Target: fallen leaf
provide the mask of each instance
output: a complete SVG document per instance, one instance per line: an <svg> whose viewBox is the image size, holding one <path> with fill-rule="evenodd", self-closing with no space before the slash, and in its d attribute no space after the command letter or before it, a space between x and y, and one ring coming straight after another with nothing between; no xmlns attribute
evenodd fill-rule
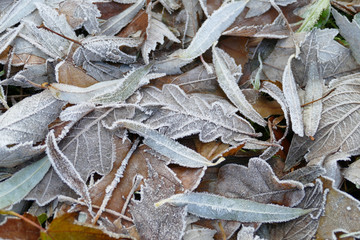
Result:
<svg viewBox="0 0 360 240"><path fill-rule="evenodd" d="M7 217L7 218L6 222L1 225L0 226L0 238L5 239L19 239L34 240L38 240L40 236L40 229L28 223L21 219L11 217ZM36 217L31 215L32 214L24 213L23 217L27 218L30 221L34 222L34 223L39 225L38 220Z"/></svg>

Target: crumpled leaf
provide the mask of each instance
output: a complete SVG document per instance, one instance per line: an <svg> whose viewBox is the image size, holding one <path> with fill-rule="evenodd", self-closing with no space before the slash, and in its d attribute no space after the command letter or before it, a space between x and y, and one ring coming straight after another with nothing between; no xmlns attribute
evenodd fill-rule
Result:
<svg viewBox="0 0 360 240"><path fill-rule="evenodd" d="M188 148L172 139L167 137L164 135L144 124L129 120L120 120L112 124L108 129L115 129L120 127L124 127L129 129L137 133L145 138L143 142L150 147L161 154L169 158L173 162L182 166L193 168L199 168L207 166L214 166L226 159L221 158L214 163L213 163L193 150Z"/></svg>
<svg viewBox="0 0 360 240"><path fill-rule="evenodd" d="M112 17L102 24L100 26L101 31L100 32L101 35L113 36L119 32L131 21L140 10L144 4L146 0L139 0L136 2L131 6L119 14Z"/></svg>
<svg viewBox="0 0 360 240"><path fill-rule="evenodd" d="M251 0L247 3L246 7L250 9L249 10L246 15L246 18L250 18L252 17L259 16L266 12L270 9L272 5L271 6L270 0ZM274 0L274 3L279 6L286 6L292 3L296 2L296 0Z"/></svg>
<svg viewBox="0 0 360 240"><path fill-rule="evenodd" d="M62 107L65 103L54 98L52 96L49 91L45 90L45 91L27 98L11 107L8 111L0 116L0 164L3 167L12 167L25 161L31 157L41 152L42 147L34 147L32 146L44 139L48 130L48 125L58 117Z"/></svg>
<svg viewBox="0 0 360 240"><path fill-rule="evenodd" d="M166 203L169 203L176 206L187 206L187 210L188 212L204 218L213 219L233 220L243 222L284 222L299 217L312 211L312 209L308 210L299 208L292 208L270 204L263 204L248 200L235 198L228 198L216 195L205 193L199 193L194 192L186 194L178 194L174 195L169 198L162 200L154 204L158 207Z"/></svg>
<svg viewBox="0 0 360 240"><path fill-rule="evenodd" d="M60 150L56 142L55 138L54 131L50 131L48 135L46 140L47 150L46 152L53 167L60 178L71 188L82 197L87 205L91 210L91 201L89 192L87 186L85 182L81 177L79 173L71 162Z"/></svg>
<svg viewBox="0 0 360 240"><path fill-rule="evenodd" d="M153 114L144 123L155 129L160 128L160 131L175 139L199 133L200 140L204 142L210 142L221 136L222 142L235 144L245 141L249 138L259 136L248 122L236 115L237 109L223 99L214 97L213 99L206 100L206 95L202 94L198 94L186 95L177 85L171 84L166 84L161 91L156 88L147 88L142 91L142 98L139 104L153 110ZM153 109L154 107L160 107L160 109Z"/></svg>
<svg viewBox="0 0 360 240"><path fill-rule="evenodd" d="M289 180L279 180L275 175L269 164L268 164L263 160L259 158L251 158L247 167L235 164L226 164L219 169L218 175L218 179L216 187L216 193L226 197L246 199L262 203L272 203L292 207L297 205L302 200L305 195L304 188L302 184L298 182Z"/></svg>
<svg viewBox="0 0 360 240"><path fill-rule="evenodd" d="M131 201L130 210L134 220L135 225L141 237L145 239L181 239L184 233L186 221L185 220L186 212L185 207L168 206L170 205L159 208L154 207L154 203L173 194L175 190L173 184L165 178L159 178L148 179L141 188L141 201Z"/></svg>
<svg viewBox="0 0 360 240"><path fill-rule="evenodd" d="M144 60L146 64L149 64L149 53L153 50L155 50L157 43L163 44L164 42L164 38L167 37L168 39L177 43L180 43L180 40L177 39L175 35L171 32L165 24L153 17L152 18L151 9L151 4L149 4L147 12L148 14L148 26L146 29L146 39L141 48L142 55Z"/></svg>
<svg viewBox="0 0 360 240"><path fill-rule="evenodd" d="M212 14L202 25L197 32L195 36L190 44L187 48L183 50L179 50L173 53L170 57L177 57L181 59L187 60L191 60L199 56L212 46L212 45L221 35L224 30L230 26L235 19L243 10L246 4L246 1L240 1L236 2L233 2L226 4L215 11Z"/></svg>
<svg viewBox="0 0 360 240"><path fill-rule="evenodd" d="M68 22L73 29L78 29L83 26L89 34L94 34L100 31L99 24L97 18L101 16L101 15L95 4L92 4L92 1L88 0L69 0L62 2L59 6L59 11L65 14Z"/></svg>
<svg viewBox="0 0 360 240"><path fill-rule="evenodd" d="M334 232L346 232L344 233L357 232L360 228L360 222L358 221L360 212L359 207L360 202L356 199L350 195L344 192L337 189L333 186L333 181L327 178L321 178L324 185L324 189L329 189L328 194L327 192L325 208L323 216L321 216L318 229L316 233L316 238L323 239L337 239Z"/></svg>
<svg viewBox="0 0 360 240"><path fill-rule="evenodd" d="M48 157L44 157L44 158L25 167L18 171L14 174L8 179L0 183L0 208L4 208L12 205L20 201L40 182L48 171L51 165L48 159Z"/></svg>
<svg viewBox="0 0 360 240"><path fill-rule="evenodd" d="M316 184L305 187L305 198L296 206L305 209L317 209L316 211L305 215L293 220L287 222L281 223L263 225L259 231L269 232L265 236L261 236L267 239L281 240L286 239L305 239L309 240L313 238L319 225L319 219L323 211L324 206L325 202L322 185L322 183L319 179L314 183Z"/></svg>
<svg viewBox="0 0 360 240"><path fill-rule="evenodd" d="M0 22L0 33L1 33L6 30L6 28L10 27L15 24L35 10L36 8L35 4L44 2L44 0L21 0L14 2L10 5L1 13Z"/></svg>
<svg viewBox="0 0 360 240"><path fill-rule="evenodd" d="M212 50L213 54L213 58L215 69L219 84L229 99L239 110L244 116L248 118L262 126L266 126L266 121L262 118L260 114L256 112L253 108L248 102L238 86L235 77L231 73L227 63L228 58L227 54L223 51L217 48L216 48L214 44Z"/></svg>

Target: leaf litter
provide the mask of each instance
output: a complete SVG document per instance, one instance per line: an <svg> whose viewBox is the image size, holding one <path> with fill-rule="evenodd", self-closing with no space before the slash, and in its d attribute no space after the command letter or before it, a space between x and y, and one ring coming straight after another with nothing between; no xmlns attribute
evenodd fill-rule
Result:
<svg viewBox="0 0 360 240"><path fill-rule="evenodd" d="M240 1L166 0L158 1L142 0L128 1L21 0L1 2L0 17L0 102L2 106L0 118L0 183L0 208L25 209L27 221L9 219L0 228L10 233L15 225L42 239L95 236L107 239L245 239L335 239L339 234L356 235L359 215L357 199L349 195L346 190L353 188L352 192L357 197L359 182L359 109L359 61L356 35L360 32L357 8L351 8L352 20L347 18L325 0L316 2L285 0ZM40 211L46 215L46 228L28 228ZM332 16L339 29L328 29L322 18ZM337 0L332 5L344 9ZM1 239L9 236L0 232Z"/></svg>

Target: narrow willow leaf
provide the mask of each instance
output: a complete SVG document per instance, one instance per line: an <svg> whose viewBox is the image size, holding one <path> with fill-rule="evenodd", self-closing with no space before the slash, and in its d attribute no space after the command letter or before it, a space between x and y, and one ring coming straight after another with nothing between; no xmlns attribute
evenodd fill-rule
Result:
<svg viewBox="0 0 360 240"><path fill-rule="evenodd" d="M283 87L283 92L289 108L291 123L292 121L292 130L301 137L304 135L304 130L302 113L299 96L298 95L296 83L291 69L291 62L294 56L295 55L291 55L288 60L287 64L284 70L282 79Z"/></svg>
<svg viewBox="0 0 360 240"><path fill-rule="evenodd" d="M129 120L121 120L114 123L109 129L114 129L120 127L125 127L137 133L145 138L144 143L156 151L165 156L169 158L175 163L185 167L198 168L206 166L214 166L226 159L220 158L217 162L213 163L193 150L188 148L172 139L156 131L141 123Z"/></svg>
<svg viewBox="0 0 360 240"><path fill-rule="evenodd" d="M121 31L121 29L125 27L127 24L131 22L131 21L139 11L141 9L145 2L145 0L138 0L138 1L128 8L119 14L112 17L102 24L100 27L101 30L100 35L114 36L116 34Z"/></svg>
<svg viewBox="0 0 360 240"><path fill-rule="evenodd" d="M0 54L9 46L16 37L18 34L22 29L24 25L22 22L18 27L11 29L7 30L9 31L5 33L0 37Z"/></svg>
<svg viewBox="0 0 360 240"><path fill-rule="evenodd" d="M69 160L61 151L58 146L55 138L54 131L50 131L47 137L46 142L47 147L46 151L50 161L52 165L56 172L63 181L71 188L82 197L87 205L91 210L91 201L89 192L87 186L85 182L81 177L79 173L75 168L73 164Z"/></svg>
<svg viewBox="0 0 360 240"><path fill-rule="evenodd" d="M197 32L194 38L187 49L177 51L173 55L178 57L182 59L193 59L203 54L206 50L210 48L213 43L218 40L224 30L226 30L234 21L238 15L242 12L246 5L247 1L236 1L224 5L217 10L205 21Z"/></svg>
<svg viewBox="0 0 360 240"><path fill-rule="evenodd" d="M305 18L302 24L298 30L298 32L307 32L311 30L315 25L319 18L322 12L330 7L330 0L320 0L314 2L305 14Z"/></svg>
<svg viewBox="0 0 360 240"><path fill-rule="evenodd" d="M22 200L42 179L52 164L48 161L48 157L44 157L44 158L36 162L29 165L15 173L12 177L0 183L0 209L9 206L18 202Z"/></svg>
<svg viewBox="0 0 360 240"><path fill-rule="evenodd" d="M154 204L158 207L165 203L169 203L176 206L182 206L186 205L188 212L207 219L215 219L230 220L244 222L260 222L267 223L288 221L299 217L312 211L312 209L291 208L278 205L257 203L253 201L235 198L228 198L216 195L205 193L199 193L194 192L187 194L177 194L167 199L162 200Z"/></svg>
<svg viewBox="0 0 360 240"><path fill-rule="evenodd" d="M17 23L26 16L28 15L36 9L35 3L41 3L45 1L43 0L22 0L18 1L14 1L11 6L8 6L1 15L0 20L0 33L6 30L6 28L11 27L11 26L16 24Z"/></svg>
<svg viewBox="0 0 360 240"><path fill-rule="evenodd" d="M224 56L226 53L219 49L215 47L215 43L212 48L214 65L219 84L222 89L225 93L229 99L239 110L244 116L257 123L262 126L266 126L266 122L260 114L256 112L250 103L246 100L245 96L240 89L237 83L235 78L232 74L226 63Z"/></svg>
<svg viewBox="0 0 360 240"><path fill-rule="evenodd" d="M7 103L4 91L2 86L0 84L0 103L7 109L9 109L9 107Z"/></svg>

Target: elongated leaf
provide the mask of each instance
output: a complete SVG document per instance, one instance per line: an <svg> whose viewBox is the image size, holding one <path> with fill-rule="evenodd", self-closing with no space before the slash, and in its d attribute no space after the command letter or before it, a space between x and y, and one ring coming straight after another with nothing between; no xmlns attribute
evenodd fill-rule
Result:
<svg viewBox="0 0 360 240"><path fill-rule="evenodd" d="M15 28L7 30L9 31L5 33L0 37L0 53L2 53L12 42L21 30L23 28L24 24L21 24Z"/></svg>
<svg viewBox="0 0 360 240"><path fill-rule="evenodd" d="M87 186L85 182L81 177L79 173L74 166L66 156L62 153L57 144L55 138L54 131L50 131L46 139L47 151L48 156L51 163L56 172L65 183L82 197L87 205L91 210L91 201L89 192Z"/></svg>
<svg viewBox="0 0 360 240"><path fill-rule="evenodd" d="M10 178L0 183L0 208L4 208L11 205L16 203L23 199L42 179L51 166L51 164L48 159L48 157L44 157L43 159L29 165L25 167L17 172Z"/></svg>
<svg viewBox="0 0 360 240"><path fill-rule="evenodd" d="M246 100L245 96L241 91L238 85L237 85L235 77L231 73L231 72L226 63L224 57L224 52L213 45L212 51L213 53L213 59L216 72L218 79L219 84L222 89L226 94L229 99L239 110L244 116L248 118L262 126L266 126L266 121L262 118L260 114L256 112L249 102Z"/></svg>
<svg viewBox="0 0 360 240"><path fill-rule="evenodd" d="M121 31L121 29L125 27L135 16L140 9L141 9L145 2L145 0L139 0L130 7L123 11L119 14L109 19L104 23L100 26L101 31L100 34L103 35L112 36L116 34Z"/></svg>
<svg viewBox="0 0 360 240"><path fill-rule="evenodd" d="M224 5L214 12L203 24L197 32L195 36L187 49L176 52L172 55L178 57L182 59L193 59L199 56L212 46L213 43L221 36L222 32L230 26L238 15L242 12L246 5L247 1L236 1Z"/></svg>
<svg viewBox="0 0 360 240"><path fill-rule="evenodd" d="M17 23L23 18L28 15L36 9L35 3L41 3L45 1L43 0L20 0L14 2L4 10L5 11L1 14L0 21L0 33L1 33L7 29L5 28L11 27L11 26L16 24Z"/></svg>
<svg viewBox="0 0 360 240"><path fill-rule="evenodd" d="M295 55L293 55L289 57L288 62L284 70L282 79L283 87L283 92L289 108L290 115L292 126L292 130L301 137L304 135L304 130L302 113L299 96L298 95L296 83L291 69L291 62L294 56Z"/></svg>
<svg viewBox="0 0 360 240"><path fill-rule="evenodd" d="M193 192L188 194L177 194L167 199L162 200L156 203L155 206L160 206L165 203L169 203L178 206L182 206L186 205L188 212L204 218L211 219L233 220L243 222L285 222L299 217L312 211L311 209L291 208L278 205L268 204L263 204L243 199L227 198L221 196L204 193L197 193Z"/></svg>
<svg viewBox="0 0 360 240"><path fill-rule="evenodd" d="M153 111L153 113L145 123L155 129L160 128L161 132L170 137L176 139L199 133L201 141L206 142L213 141L220 137L223 142L235 145L245 141L250 138L259 136L248 122L236 114L237 109L223 99L217 97L206 99L207 95L203 94L197 94L187 95L178 85L168 84L163 86L162 92L156 88L145 88L142 92L142 98L140 105L151 109L155 107L160 108Z"/></svg>
<svg viewBox="0 0 360 240"><path fill-rule="evenodd" d="M314 26L318 20L322 12L330 7L330 0L321 0L314 2L312 5L305 14L305 19L303 23L298 30L298 32L303 32L310 31Z"/></svg>
<svg viewBox="0 0 360 240"><path fill-rule="evenodd" d="M156 151L165 156L169 158L175 163L184 166L194 168L198 168L208 166L214 166L223 161L223 158L214 163L211 162L193 150L184 146L172 139L165 136L143 124L128 120L121 120L114 123L109 129L114 129L120 127L125 127L139 134L145 138L144 143Z"/></svg>

